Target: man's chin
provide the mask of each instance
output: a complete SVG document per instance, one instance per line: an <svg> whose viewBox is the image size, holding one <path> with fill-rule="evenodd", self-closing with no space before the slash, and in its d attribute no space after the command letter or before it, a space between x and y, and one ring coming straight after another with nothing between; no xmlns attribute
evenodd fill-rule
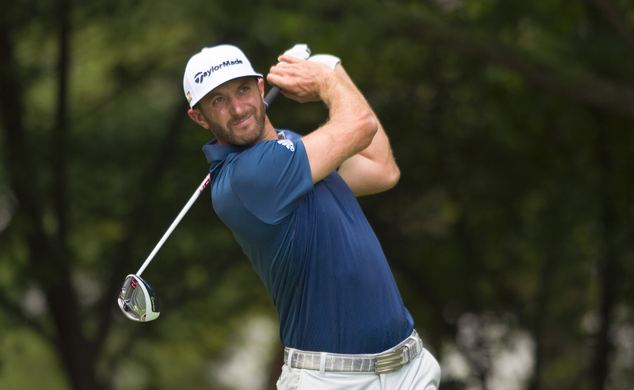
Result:
<svg viewBox="0 0 634 390"><path fill-rule="evenodd" d="M248 130L244 132L238 132L234 131L233 133L234 135L232 140L234 145L243 146L250 146L255 144L259 142L260 140L261 133L258 133L254 130Z"/></svg>

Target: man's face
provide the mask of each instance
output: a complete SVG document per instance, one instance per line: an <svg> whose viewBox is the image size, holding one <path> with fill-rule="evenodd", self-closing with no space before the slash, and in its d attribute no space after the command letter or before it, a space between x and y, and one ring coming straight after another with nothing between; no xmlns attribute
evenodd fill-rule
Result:
<svg viewBox="0 0 634 390"><path fill-rule="evenodd" d="M257 79L253 77L243 77L226 82L213 90L198 103L197 107L212 132L220 143L226 143L241 146L253 145L263 139L265 126L265 108Z"/></svg>

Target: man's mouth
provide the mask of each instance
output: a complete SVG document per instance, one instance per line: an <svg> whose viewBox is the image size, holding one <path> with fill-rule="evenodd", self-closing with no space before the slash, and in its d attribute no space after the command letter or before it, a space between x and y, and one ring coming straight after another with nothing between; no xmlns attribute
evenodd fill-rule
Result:
<svg viewBox="0 0 634 390"><path fill-rule="evenodd" d="M252 113L250 113L236 120L232 121L231 126L232 127L238 127L236 128L242 127L248 124L253 116Z"/></svg>

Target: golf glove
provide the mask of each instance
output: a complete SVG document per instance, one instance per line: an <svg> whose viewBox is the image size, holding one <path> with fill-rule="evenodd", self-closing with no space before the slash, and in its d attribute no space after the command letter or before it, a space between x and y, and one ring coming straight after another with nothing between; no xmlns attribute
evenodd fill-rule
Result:
<svg viewBox="0 0 634 390"><path fill-rule="evenodd" d="M308 58L309 61L319 62L325 64L334 70L336 65L340 62L339 58L329 54L317 54Z"/></svg>

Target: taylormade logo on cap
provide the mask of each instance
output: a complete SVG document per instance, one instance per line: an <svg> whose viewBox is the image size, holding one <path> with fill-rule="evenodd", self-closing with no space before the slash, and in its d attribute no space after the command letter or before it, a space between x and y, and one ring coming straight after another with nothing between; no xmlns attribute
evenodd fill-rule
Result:
<svg viewBox="0 0 634 390"><path fill-rule="evenodd" d="M236 78L253 76L256 77L262 77L262 75L254 71L248 59L240 49L231 45L221 45L209 48L205 48L199 53L191 57L186 67L184 77L183 84L185 96L191 108L215 88L226 82Z"/></svg>
<svg viewBox="0 0 634 390"><path fill-rule="evenodd" d="M214 72L217 71L223 67L227 67L232 65L243 64L243 63L244 62L239 59L234 60L236 61L226 61L218 65L214 66L213 65L210 69L203 72L198 72L194 77L194 81L198 84L202 83L204 78L210 75Z"/></svg>

